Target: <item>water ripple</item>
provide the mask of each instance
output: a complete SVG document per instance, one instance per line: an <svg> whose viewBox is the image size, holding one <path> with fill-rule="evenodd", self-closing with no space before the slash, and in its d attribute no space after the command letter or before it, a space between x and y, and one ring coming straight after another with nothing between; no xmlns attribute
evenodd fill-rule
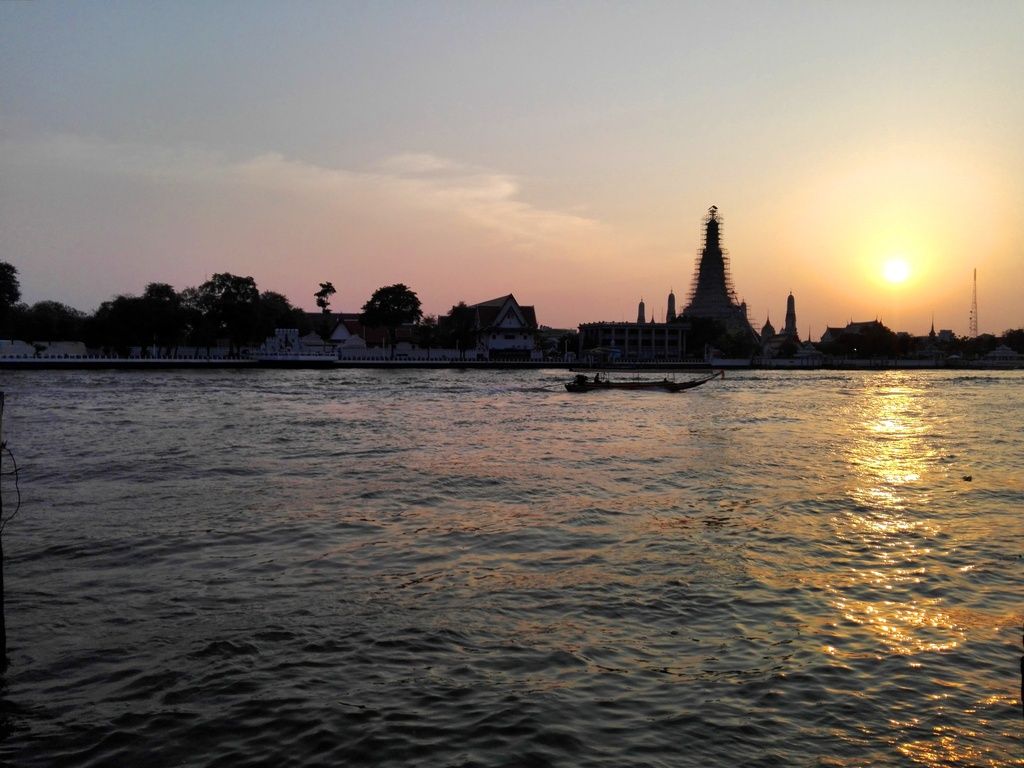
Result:
<svg viewBox="0 0 1024 768"><path fill-rule="evenodd" d="M25 508L5 534L9 668L0 688L0 760L15 765L352 766L1004 766L1019 765L1020 562L1023 555L1024 451L1017 432L1024 406L1021 373L872 372L741 372L687 395L573 397L557 372L376 371L170 372L23 372L6 376L5 436L20 459Z"/></svg>

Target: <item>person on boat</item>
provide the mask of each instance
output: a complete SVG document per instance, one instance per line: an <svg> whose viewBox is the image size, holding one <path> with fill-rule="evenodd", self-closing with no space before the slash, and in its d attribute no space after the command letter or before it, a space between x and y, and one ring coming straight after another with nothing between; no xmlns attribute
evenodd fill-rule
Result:
<svg viewBox="0 0 1024 768"><path fill-rule="evenodd" d="M587 377L582 374L577 374L575 378L575 382L580 385L587 384Z"/></svg>
<svg viewBox="0 0 1024 768"><path fill-rule="evenodd" d="M600 373L596 373L594 379L594 383L596 384L600 384Z"/></svg>

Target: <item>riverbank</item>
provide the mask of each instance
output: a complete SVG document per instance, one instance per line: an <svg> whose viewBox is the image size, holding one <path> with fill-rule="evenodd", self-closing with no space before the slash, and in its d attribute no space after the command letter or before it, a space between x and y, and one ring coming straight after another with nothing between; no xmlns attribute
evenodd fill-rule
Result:
<svg viewBox="0 0 1024 768"><path fill-rule="evenodd" d="M507 361L487 360L465 361L441 360L339 360L327 357L255 359L201 358L30 358L0 359L0 370L251 370L274 369L409 369L533 370L646 371L692 371L722 368L733 370L973 370L1003 370L1024 369L1024 365L962 361L954 362L907 359L857 359L827 360L810 365L799 362L768 360L760 362L741 360L685 361L666 361L591 365L583 362L545 361Z"/></svg>

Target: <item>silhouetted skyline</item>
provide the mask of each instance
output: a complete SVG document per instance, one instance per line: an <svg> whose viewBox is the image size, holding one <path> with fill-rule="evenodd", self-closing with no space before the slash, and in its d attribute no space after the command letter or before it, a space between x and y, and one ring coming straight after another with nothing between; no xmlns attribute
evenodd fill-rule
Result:
<svg viewBox="0 0 1024 768"><path fill-rule="evenodd" d="M722 4L359 5L351 4L0 4L0 98L0 258L18 266L26 301L56 299L88 311L118 293L138 293L155 275L179 289L201 283L217 270L249 275L311 309L310 287L328 279L338 288L334 306L354 311L376 286L403 281L418 290L427 313L442 313L456 301L514 292L536 306L543 322L553 325L632 318L642 296L650 316L663 320L668 289L685 290L701 246L701 215L712 204L720 205L737 294L755 326L783 314L790 291L799 299L801 331L877 316L890 326L924 334L931 324L967 333L972 270L977 267L980 332L1022 326L1016 289L1024 280L1024 240L1018 222L1024 196L1024 104L1019 97L1024 9L1020 3ZM901 284L884 280L885 263L899 256L910 270Z"/></svg>

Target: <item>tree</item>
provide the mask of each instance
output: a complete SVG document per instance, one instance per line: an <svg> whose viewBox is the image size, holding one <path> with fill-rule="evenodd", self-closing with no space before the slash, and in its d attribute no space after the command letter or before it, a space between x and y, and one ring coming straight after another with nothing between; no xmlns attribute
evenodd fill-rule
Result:
<svg viewBox="0 0 1024 768"><path fill-rule="evenodd" d="M961 348L962 351L968 359L982 358L997 347L999 342L997 338L991 333L984 333L976 337L964 339Z"/></svg>
<svg viewBox="0 0 1024 768"><path fill-rule="evenodd" d="M132 346L142 347L153 342L152 334L145 316L143 300L137 297L121 295L109 301L103 302L93 315L85 323L85 340L89 347L102 347L105 352L115 351L119 356L127 357Z"/></svg>
<svg viewBox="0 0 1024 768"><path fill-rule="evenodd" d="M475 347L477 341L476 324L476 311L461 301L453 306L443 321L444 332L443 336L445 345L459 349L460 359L465 359L465 353L468 348Z"/></svg>
<svg viewBox="0 0 1024 768"><path fill-rule="evenodd" d="M329 323L330 303L330 298L337 292L332 283L328 281L320 283L320 288L314 295L316 304L320 309L323 316L320 325L320 336L326 341L329 337L332 330Z"/></svg>
<svg viewBox="0 0 1024 768"><path fill-rule="evenodd" d="M69 340L81 338L86 314L74 308L55 301L41 301L29 307L20 304L16 309L15 319L19 332L26 340L31 342Z"/></svg>
<svg viewBox="0 0 1024 768"><path fill-rule="evenodd" d="M417 294L402 283L378 288L363 306L360 320L363 325L369 327L382 327L386 329L391 349L390 357L394 357L395 338L397 329L401 324L417 322L422 316L421 304Z"/></svg>
<svg viewBox="0 0 1024 768"><path fill-rule="evenodd" d="M430 357L430 351L432 347L436 345L438 337L437 317L433 315L426 315L417 327L416 332L417 344L421 347L426 349L428 360Z"/></svg>
<svg viewBox="0 0 1024 768"><path fill-rule="evenodd" d="M207 316L212 319L218 334L222 333L227 335L233 352L242 346L257 339L258 304L260 295L254 279L250 276L242 277L227 273L217 273L199 287L200 303Z"/></svg>
<svg viewBox="0 0 1024 768"><path fill-rule="evenodd" d="M1024 353L1024 329L1013 329L1005 331L1002 338L1002 342L1015 351L1019 353Z"/></svg>
<svg viewBox="0 0 1024 768"><path fill-rule="evenodd" d="M198 287L187 287L180 293L185 322L185 334L188 341L194 347L205 347L209 357L210 347L216 343L217 333L217 325L208 308L208 298Z"/></svg>
<svg viewBox="0 0 1024 768"><path fill-rule="evenodd" d="M296 328L300 336L304 335L310 331L310 325L305 312L291 305L287 298L282 294L272 291L265 291L260 294L259 300L258 323L258 332L261 337L270 337L277 328Z"/></svg>
<svg viewBox="0 0 1024 768"><path fill-rule="evenodd" d="M17 275L17 269L12 265L6 262L0 262L0 324L5 324L11 311L18 303L21 297L20 284Z"/></svg>
<svg viewBox="0 0 1024 768"><path fill-rule="evenodd" d="M330 298L337 292L331 281L319 283L320 289L314 295L316 302L322 313L326 314L329 312Z"/></svg>
<svg viewBox="0 0 1024 768"><path fill-rule="evenodd" d="M142 314L144 318L146 336L145 343L164 349L166 355L181 342L185 332L186 322L181 298L171 285L164 283L149 283L140 301Z"/></svg>

